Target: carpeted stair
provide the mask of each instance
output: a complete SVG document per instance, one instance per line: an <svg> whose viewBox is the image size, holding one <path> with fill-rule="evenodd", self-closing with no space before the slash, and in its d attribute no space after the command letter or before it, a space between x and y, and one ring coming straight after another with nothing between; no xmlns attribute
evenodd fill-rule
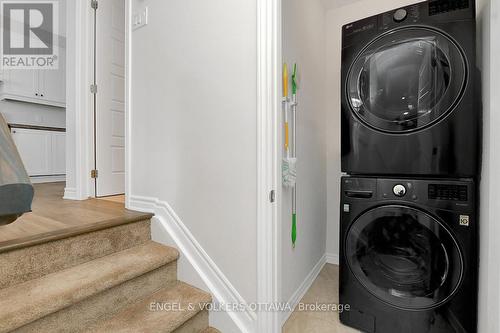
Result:
<svg viewBox="0 0 500 333"><path fill-rule="evenodd" d="M20 247L0 253L0 333L7 332L135 332L215 333L219 331L208 326L208 312L205 305L211 302L211 295L177 280L177 261L179 254L177 250L150 241L150 220L146 219L118 224L64 238L24 247Z"/></svg>

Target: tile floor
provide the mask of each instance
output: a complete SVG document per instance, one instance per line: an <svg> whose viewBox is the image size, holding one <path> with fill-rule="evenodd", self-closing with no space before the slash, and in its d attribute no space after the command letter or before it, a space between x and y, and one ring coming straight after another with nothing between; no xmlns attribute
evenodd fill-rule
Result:
<svg viewBox="0 0 500 333"><path fill-rule="evenodd" d="M337 312L301 312L296 309L292 314L283 327L283 333L357 333L358 331L345 326L340 323ZM323 269L304 297L300 301L305 304L323 303L326 304L338 304L338 266L327 264Z"/></svg>

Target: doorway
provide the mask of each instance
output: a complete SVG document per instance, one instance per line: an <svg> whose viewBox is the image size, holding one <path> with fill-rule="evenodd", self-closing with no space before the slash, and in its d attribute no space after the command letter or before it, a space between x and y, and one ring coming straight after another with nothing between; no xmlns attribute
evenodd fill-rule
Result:
<svg viewBox="0 0 500 333"><path fill-rule="evenodd" d="M93 55L91 92L92 96L92 114L93 168L91 172L94 196L99 198L108 197L123 196L125 192L125 137L126 61L125 51L126 39L126 0L112 0L110 1L92 1L91 5L93 12L92 37Z"/></svg>

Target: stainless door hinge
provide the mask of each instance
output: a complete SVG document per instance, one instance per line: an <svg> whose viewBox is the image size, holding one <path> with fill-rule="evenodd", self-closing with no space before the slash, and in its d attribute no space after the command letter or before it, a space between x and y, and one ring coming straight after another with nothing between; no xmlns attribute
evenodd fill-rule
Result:
<svg viewBox="0 0 500 333"><path fill-rule="evenodd" d="M274 203L275 201L275 190L271 190L270 193L269 198L271 203Z"/></svg>
<svg viewBox="0 0 500 333"><path fill-rule="evenodd" d="M96 0L91 0L91 8L94 8L92 9L97 10L98 8L98 1Z"/></svg>
<svg viewBox="0 0 500 333"><path fill-rule="evenodd" d="M97 86L96 84L92 84L90 87L90 90L92 94L96 94L97 92Z"/></svg>
<svg viewBox="0 0 500 333"><path fill-rule="evenodd" d="M98 177L98 170L91 170L91 178L92 178L94 179Z"/></svg>

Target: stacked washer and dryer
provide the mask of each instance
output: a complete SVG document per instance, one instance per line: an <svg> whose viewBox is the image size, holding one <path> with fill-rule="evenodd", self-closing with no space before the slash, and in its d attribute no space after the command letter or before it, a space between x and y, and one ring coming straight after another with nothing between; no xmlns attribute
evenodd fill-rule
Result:
<svg viewBox="0 0 500 333"><path fill-rule="evenodd" d="M424 2L398 9L345 25L342 32L342 171L347 174L341 179L340 303L350 305L350 310L339 314L342 323L366 332L390 333L459 332L477 332L478 219L477 180L480 161L480 105L476 89L475 50L475 4L473 0L438 0Z"/></svg>

